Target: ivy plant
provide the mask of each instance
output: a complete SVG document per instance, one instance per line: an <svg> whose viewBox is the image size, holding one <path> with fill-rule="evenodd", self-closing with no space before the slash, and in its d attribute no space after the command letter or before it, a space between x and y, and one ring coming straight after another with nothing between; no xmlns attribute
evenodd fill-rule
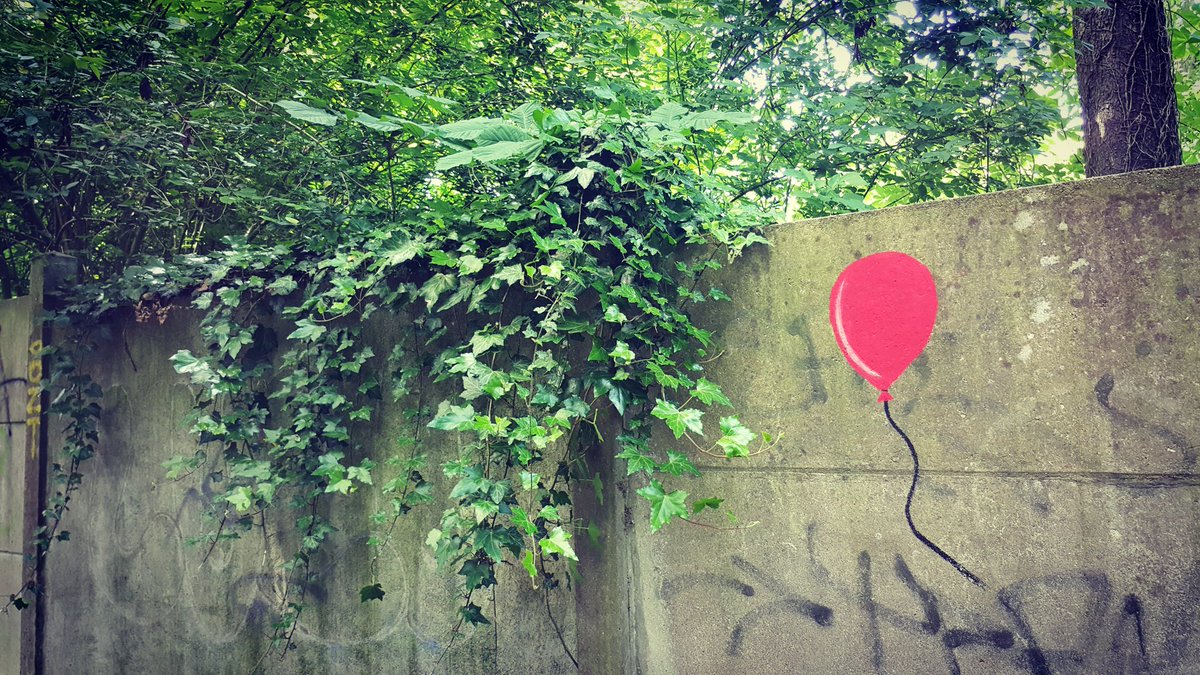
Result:
<svg viewBox="0 0 1200 675"><path fill-rule="evenodd" d="M703 277L754 244L763 244L763 217L726 189L719 154L754 128L752 116L666 104L641 114L616 99L585 109L561 109L528 102L502 115L431 125L376 111L330 110L298 101L281 101L279 111L315 129L347 123L364 135L385 134L394 142L417 143L438 157L424 181L425 203L393 214L367 208L340 214L328 238L266 245L229 237L222 251L130 266L119 279L87 287L66 313L79 320L96 317L121 304L135 304L139 317L165 319L173 308L189 306L204 313L198 327L204 350L180 350L170 360L196 393L191 423L199 449L166 462L167 476L183 481L206 475L216 488L206 510L211 526L192 540L207 551L283 517L294 523L296 547L283 568L289 579L274 627L273 646L286 652L307 606L314 554L336 530L363 526L330 520L328 502L364 490L378 490L385 508L364 518L377 561L400 516L436 499L428 442L442 433L451 456L438 456L448 489L440 522L424 540L440 566L460 579L459 625L489 622L477 593L497 583L497 564L518 564L535 586L553 589L577 560L576 539L584 526L572 515L572 487L590 446L615 447L650 514L649 528L720 514L720 497L691 495L684 481L699 474L698 457L743 458L773 442L743 426L718 384L705 377L704 364L715 356L714 336L691 320L692 307L729 298ZM407 411L411 432L391 448L366 447L356 423L372 420L386 398ZM406 326L404 338L387 353L375 351L363 328L376 318ZM359 592L363 603L383 598L388 589L371 577ZM601 419L611 412L621 421L610 439Z"/></svg>

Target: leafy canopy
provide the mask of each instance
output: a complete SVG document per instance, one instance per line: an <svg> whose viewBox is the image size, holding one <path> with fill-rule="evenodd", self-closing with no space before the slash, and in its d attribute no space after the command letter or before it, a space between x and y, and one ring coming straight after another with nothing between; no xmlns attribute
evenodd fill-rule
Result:
<svg viewBox="0 0 1200 675"><path fill-rule="evenodd" d="M702 276L763 239L764 222L986 191L1079 175L1078 165L1036 160L1046 143L1078 136L1068 123L1072 58L1062 6L1046 2L682 1L274 2L65 0L0 6L0 293L19 294L29 261L39 251L71 251L83 261L88 282L62 317L87 333L112 308L134 304L139 318L165 320L177 306L201 310L204 350L178 352L171 361L198 395L191 422L200 450L167 463L170 478L206 475L217 488L209 504L210 529L195 539L210 549L286 512L298 544L283 571L292 578L274 627L275 646L287 649L304 608L313 555L342 524L327 520L327 503L361 491L378 491L384 508L368 517L376 564L398 518L435 498L426 442L434 432L459 440L455 455L441 465L450 502L425 544L460 579L462 621L488 623L475 593L497 583L497 564L517 562L533 584L553 588L576 561L577 522L571 507L572 481L592 480L583 458L602 443L602 413L623 419L614 441L654 529L721 510L720 497L695 497L675 485L703 464L760 453L774 442L741 424L724 392L702 374L714 337L690 321L691 306L729 298ZM72 422L41 551L70 534L57 527L97 440L98 392L64 350L54 358L55 411ZM389 449L363 447L361 431L386 397L405 405L410 430ZM410 334L388 354L373 352L363 330L376 314L401 317ZM1195 55L1194 10L1174 12L1177 59ZM362 580L361 601L384 600L386 589L375 577ZM1195 69L1181 71L1181 101L1194 99ZM27 583L12 599L19 608L36 588Z"/></svg>

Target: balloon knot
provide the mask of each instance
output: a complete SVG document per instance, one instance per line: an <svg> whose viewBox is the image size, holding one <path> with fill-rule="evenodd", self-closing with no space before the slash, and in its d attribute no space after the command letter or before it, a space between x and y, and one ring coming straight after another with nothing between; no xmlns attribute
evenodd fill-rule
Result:
<svg viewBox="0 0 1200 675"><path fill-rule="evenodd" d="M894 399L886 389L881 391L880 395L876 402L886 402Z"/></svg>

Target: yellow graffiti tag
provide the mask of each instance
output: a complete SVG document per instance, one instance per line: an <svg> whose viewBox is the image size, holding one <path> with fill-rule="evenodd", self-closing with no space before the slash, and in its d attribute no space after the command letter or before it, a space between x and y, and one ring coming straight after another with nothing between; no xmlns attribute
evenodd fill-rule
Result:
<svg viewBox="0 0 1200 675"><path fill-rule="evenodd" d="M38 429L41 419L42 408L40 395L42 390L40 384L43 378L43 367L41 355L43 348L42 340L33 340L29 347L30 358L27 370L28 392L28 399L26 409L26 425L30 432L29 451L31 457L36 458L38 451Z"/></svg>

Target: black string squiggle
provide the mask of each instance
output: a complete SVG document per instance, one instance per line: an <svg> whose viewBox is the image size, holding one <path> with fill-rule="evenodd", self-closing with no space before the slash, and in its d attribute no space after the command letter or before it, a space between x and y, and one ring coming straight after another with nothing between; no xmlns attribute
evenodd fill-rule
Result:
<svg viewBox="0 0 1200 675"><path fill-rule="evenodd" d="M919 460L914 445L907 435L897 424L891 416L888 401L884 401L883 406L885 416L891 426L905 442L910 452L913 463L913 478L907 497L905 507L905 516L910 529L916 538L945 561L954 567L959 573L972 582L984 588L988 587L981 579L926 537L916 528L911 513L911 507L919 477Z"/></svg>

